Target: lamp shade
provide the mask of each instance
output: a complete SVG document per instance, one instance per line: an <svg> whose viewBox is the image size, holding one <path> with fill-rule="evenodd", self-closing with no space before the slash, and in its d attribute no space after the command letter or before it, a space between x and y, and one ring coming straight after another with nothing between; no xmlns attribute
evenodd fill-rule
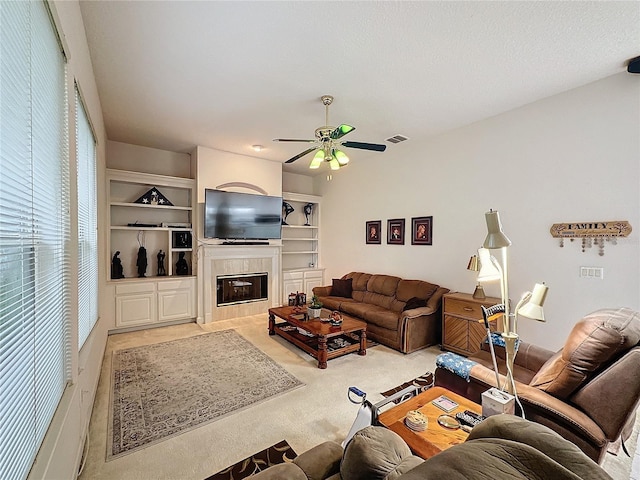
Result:
<svg viewBox="0 0 640 480"><path fill-rule="evenodd" d="M470 258L467 268L468 270L478 272L480 269L479 261L477 255L472 255Z"/></svg>
<svg viewBox="0 0 640 480"><path fill-rule="evenodd" d="M310 169L318 169L324 160L325 156L323 150L319 150L314 156L309 166Z"/></svg>
<svg viewBox="0 0 640 480"><path fill-rule="evenodd" d="M488 249L484 248L479 248L478 253L480 267L477 280L480 282L500 280L502 276L500 271L492 259L491 255Z"/></svg>
<svg viewBox="0 0 640 480"><path fill-rule="evenodd" d="M338 161L334 156L329 162L331 170L338 170L340 167L340 165Z"/></svg>
<svg viewBox="0 0 640 480"><path fill-rule="evenodd" d="M348 157L343 151L336 149L335 149L333 153L334 156L337 160L340 165L340 166L344 166L349 162L349 158Z"/></svg>
<svg viewBox="0 0 640 480"><path fill-rule="evenodd" d="M488 233L484 241L483 248L496 249L510 246L511 242L502 231L502 227L499 216L499 212L491 210L491 211L485 213L485 217Z"/></svg>
<svg viewBox="0 0 640 480"><path fill-rule="evenodd" d="M536 284L528 302L518 309L518 314L528 318L544 322L545 320L543 306L549 288L544 284Z"/></svg>

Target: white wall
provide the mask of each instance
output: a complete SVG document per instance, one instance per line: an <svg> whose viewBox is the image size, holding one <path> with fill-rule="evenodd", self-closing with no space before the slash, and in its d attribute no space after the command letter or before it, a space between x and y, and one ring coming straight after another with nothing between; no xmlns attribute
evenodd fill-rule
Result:
<svg viewBox="0 0 640 480"><path fill-rule="evenodd" d="M309 194L315 194L315 188L314 177L286 172L282 172L282 191L287 192Z"/></svg>
<svg viewBox="0 0 640 480"><path fill-rule="evenodd" d="M514 244L509 248L511 297L514 302L537 282L545 281L550 288L545 307L547 324L524 320L518 325L522 339L553 349L560 347L574 323L584 315L599 308L625 306L640 310L640 260L638 235L640 231L640 77L622 73L420 143L408 142L389 146L386 152L359 162L355 153L349 167L333 174L333 180L328 183L322 175L315 178L316 189L322 196L321 252L328 279L338 277L350 271L385 273L431 281L454 290L472 292L475 284L474 274L466 270L467 262L486 237L484 213L490 209L499 210L505 232ZM578 243L566 241L563 249L548 231L552 224L562 222L628 220L634 229L630 237L606 246L604 256L599 256L597 247L582 253ZM407 225L406 245L365 245L365 221L382 219L386 237L386 219L405 218ZM434 215L433 246L410 245L410 217ZM579 265L604 267L604 281L578 278ZM487 294L499 296L498 286L486 286Z"/></svg>
<svg viewBox="0 0 640 480"><path fill-rule="evenodd" d="M70 353L72 364L72 384L66 390L28 478L69 479L76 477L91 413L106 341L107 327L100 306L101 317L79 353L74 350ZM104 174L106 135L102 117L102 113L78 1L51 1L52 13L63 42L68 61L67 68L69 99L70 143L71 172L75 173L75 105L74 80L78 83L97 141L99 229L99 252L105 243L104 214L105 195ZM72 338L77 340L77 308L72 305ZM102 288L105 278L105 263L100 255L99 266L99 277ZM71 210L73 219L77 210L73 201ZM78 271L75 264L72 271Z"/></svg>
<svg viewBox="0 0 640 480"><path fill-rule="evenodd" d="M107 141L107 167L109 168L162 175L186 178L194 178L194 172L191 171L191 158L189 154L173 152L164 150L112 141Z"/></svg>

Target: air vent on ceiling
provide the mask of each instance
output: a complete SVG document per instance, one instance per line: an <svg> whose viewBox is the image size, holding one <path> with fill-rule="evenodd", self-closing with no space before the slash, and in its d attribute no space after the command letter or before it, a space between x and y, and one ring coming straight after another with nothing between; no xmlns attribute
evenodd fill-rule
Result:
<svg viewBox="0 0 640 480"><path fill-rule="evenodd" d="M408 140L409 138L403 135L399 134L396 135L385 140L387 141L395 144Z"/></svg>

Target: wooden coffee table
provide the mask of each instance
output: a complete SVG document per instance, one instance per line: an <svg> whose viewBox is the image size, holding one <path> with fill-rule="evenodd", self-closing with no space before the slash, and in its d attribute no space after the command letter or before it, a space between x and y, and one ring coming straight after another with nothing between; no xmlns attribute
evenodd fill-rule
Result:
<svg viewBox="0 0 640 480"><path fill-rule="evenodd" d="M357 351L359 355L366 355L366 323L343 314L343 321L341 326L333 326L327 321L331 311L323 309L320 319L306 320L300 319L306 312L306 307L283 306L269 309L269 335L278 335L305 351L318 360L318 368L323 369L327 368L327 361L336 357ZM276 325L276 316L285 321ZM306 336L303 332L309 333Z"/></svg>
<svg viewBox="0 0 640 480"><path fill-rule="evenodd" d="M481 406L441 387L432 387L424 392L380 414L379 419L380 424L400 435L409 446L414 454L425 459L429 458L452 446L462 443L467 439L468 433L460 429L451 430L442 426L437 422L438 416L447 413L430 402L441 395L445 395L459 404L457 408L451 411L449 415L455 416L456 413L468 410L481 414ZM428 417L428 428L422 432L416 432L408 428L404 422L405 415L411 410L418 410Z"/></svg>

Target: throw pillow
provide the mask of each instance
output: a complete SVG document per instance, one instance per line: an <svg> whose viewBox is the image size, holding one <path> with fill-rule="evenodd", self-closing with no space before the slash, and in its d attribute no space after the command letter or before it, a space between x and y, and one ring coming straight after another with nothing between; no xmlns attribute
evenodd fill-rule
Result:
<svg viewBox="0 0 640 480"><path fill-rule="evenodd" d="M403 311L409 310L426 306L427 302L425 299L421 299L416 297L412 297L407 301L405 307L404 305Z"/></svg>
<svg viewBox="0 0 640 480"><path fill-rule="evenodd" d="M351 298L352 292L352 279L351 278L347 279L333 279L332 284L331 295L340 297Z"/></svg>

